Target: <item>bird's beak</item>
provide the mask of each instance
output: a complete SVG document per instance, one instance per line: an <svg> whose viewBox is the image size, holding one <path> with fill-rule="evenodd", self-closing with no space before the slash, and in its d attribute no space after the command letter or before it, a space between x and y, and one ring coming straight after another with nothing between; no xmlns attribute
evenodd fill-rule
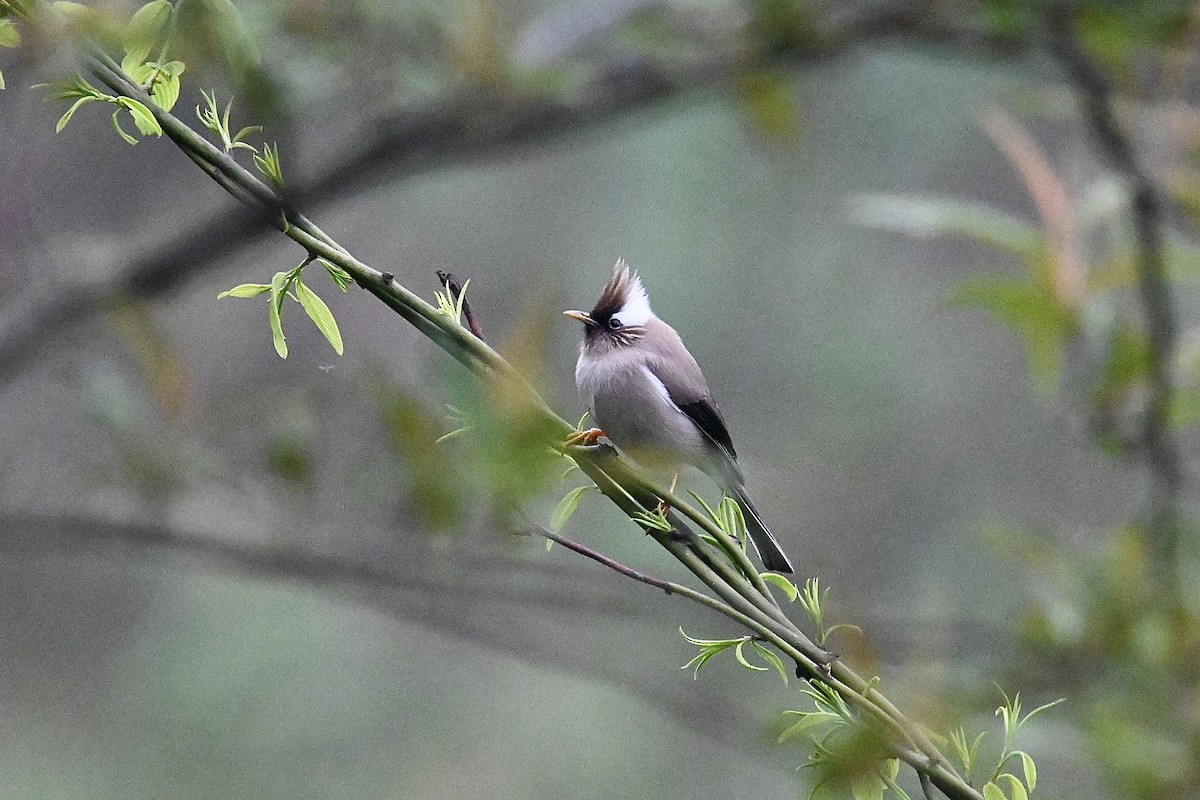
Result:
<svg viewBox="0 0 1200 800"><path fill-rule="evenodd" d="M590 327L594 327L598 324L591 316L584 312L576 310L570 310L562 312L566 316L576 320Z"/></svg>

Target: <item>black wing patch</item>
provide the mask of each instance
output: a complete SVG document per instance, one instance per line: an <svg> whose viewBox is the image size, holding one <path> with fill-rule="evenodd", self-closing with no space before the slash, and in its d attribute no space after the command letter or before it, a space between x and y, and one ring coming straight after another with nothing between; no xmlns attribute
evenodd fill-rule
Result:
<svg viewBox="0 0 1200 800"><path fill-rule="evenodd" d="M704 435L723 451L731 461L736 461L736 454L728 431L718 409L711 399L704 398L698 401L678 406L699 428Z"/></svg>

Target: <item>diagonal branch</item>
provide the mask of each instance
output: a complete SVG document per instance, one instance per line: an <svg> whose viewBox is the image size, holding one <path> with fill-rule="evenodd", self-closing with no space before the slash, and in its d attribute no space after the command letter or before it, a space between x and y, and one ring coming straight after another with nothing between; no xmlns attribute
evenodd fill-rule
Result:
<svg viewBox="0 0 1200 800"><path fill-rule="evenodd" d="M211 177L241 200L266 213L277 228L311 255L325 258L350 274L355 280L485 382L504 389L512 400L521 402L545 424L546 440L529 443L558 448L572 459L621 510L634 520L669 496L607 447L563 447L574 428L551 410L520 373L498 353L453 319L395 281L393 275L373 268L358 260L306 217L293 209L276 190L152 101L108 56L96 51L89 66L95 76L117 94L137 100L151 110L166 135ZM708 520L688 506L678 506L668 518L674 529L666 531L644 524L645 531L714 593L713 602L728 608L734 618L796 663L798 676L830 687L888 742L890 755L903 760L953 800L982 800L982 794L967 783L924 732L893 705L876 687L816 644L786 617L755 571L752 579L728 547L714 548L691 529L692 524L706 530ZM677 511L690 518L685 523Z"/></svg>

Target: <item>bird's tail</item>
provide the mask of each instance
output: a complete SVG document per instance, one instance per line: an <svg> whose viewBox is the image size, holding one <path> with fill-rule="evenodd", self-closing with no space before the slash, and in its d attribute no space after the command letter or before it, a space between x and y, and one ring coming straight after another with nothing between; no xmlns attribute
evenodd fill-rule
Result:
<svg viewBox="0 0 1200 800"><path fill-rule="evenodd" d="M737 499L743 511L748 535L751 542L767 570L776 572L791 573L795 571L793 566L773 535L765 525L743 487L739 485L733 488Z"/></svg>

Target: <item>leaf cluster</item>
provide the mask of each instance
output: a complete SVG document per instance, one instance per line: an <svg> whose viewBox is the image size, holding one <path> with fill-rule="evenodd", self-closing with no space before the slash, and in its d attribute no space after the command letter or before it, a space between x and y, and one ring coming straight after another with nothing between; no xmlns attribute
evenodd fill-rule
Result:
<svg viewBox="0 0 1200 800"><path fill-rule="evenodd" d="M339 356L344 352L343 340L334 316L327 305L302 279L302 273L307 266L315 261L323 267L340 290L345 292L351 280L350 276L338 267L325 259L310 257L292 270L277 272L269 284L242 284L220 293L218 299L227 297L248 298L269 294L269 322L275 349L280 358L287 359L288 348L282 325L282 317L285 301L288 297L299 303L309 317Z"/></svg>

